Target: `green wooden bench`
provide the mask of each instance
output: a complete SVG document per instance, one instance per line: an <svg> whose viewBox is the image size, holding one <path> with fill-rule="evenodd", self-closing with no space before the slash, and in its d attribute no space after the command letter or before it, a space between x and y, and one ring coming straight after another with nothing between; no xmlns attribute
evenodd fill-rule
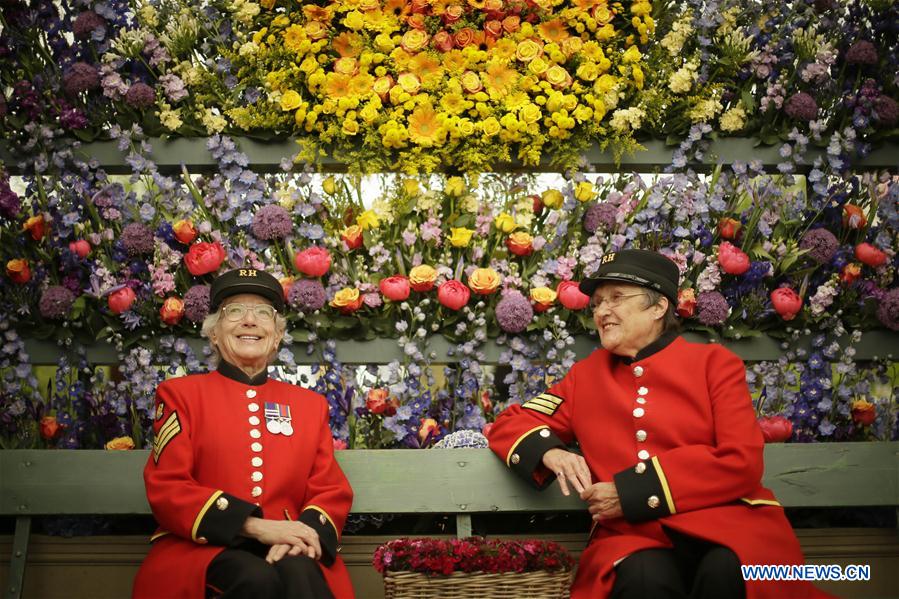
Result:
<svg viewBox="0 0 899 599"><path fill-rule="evenodd" d="M338 452L338 459L355 491L353 514L418 513L455 515L458 537L471 535L473 515L503 512L559 512L584 510L584 504L574 497L564 498L555 487L539 493L515 476L487 449L423 450L357 450ZM18 599L22 593L32 517L63 515L149 515L141 473L149 451L55 450L0 450L0 515L17 518L6 598ZM885 443L846 443L766 446L765 482L787 507L876 506L899 506L899 442Z"/></svg>

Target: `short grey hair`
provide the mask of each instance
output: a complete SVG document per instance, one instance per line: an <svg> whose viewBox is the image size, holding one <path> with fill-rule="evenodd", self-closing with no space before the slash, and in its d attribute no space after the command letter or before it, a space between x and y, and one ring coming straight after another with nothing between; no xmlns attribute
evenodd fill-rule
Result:
<svg viewBox="0 0 899 599"><path fill-rule="evenodd" d="M212 340L212 332L219 322L222 314L221 309L208 314L203 321L201 327L201 337L209 339L209 347L212 352L209 361L212 367L216 367L221 359L221 352ZM276 310L275 321L276 332L280 331L282 338L286 330L287 324L287 318ZM271 365L275 360L282 341L279 342L269 359L267 364Z"/></svg>
<svg viewBox="0 0 899 599"><path fill-rule="evenodd" d="M679 332L681 329L681 323L676 311L677 303L673 301L662 293L652 289L646 288L645 291L646 299L644 308L647 309L659 303L663 296L668 300L668 308L662 320L662 334L670 332Z"/></svg>

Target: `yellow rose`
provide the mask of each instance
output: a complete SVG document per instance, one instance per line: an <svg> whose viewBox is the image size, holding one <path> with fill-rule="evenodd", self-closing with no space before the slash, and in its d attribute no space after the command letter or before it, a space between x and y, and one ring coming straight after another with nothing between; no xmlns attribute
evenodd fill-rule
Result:
<svg viewBox="0 0 899 599"><path fill-rule="evenodd" d="M576 199L581 202L586 202L594 199L597 195L591 183L587 181L581 181L576 186L574 194Z"/></svg>
<svg viewBox="0 0 899 599"><path fill-rule="evenodd" d="M560 191L553 189L543 191L541 198L544 205L549 208L556 209L561 207L564 201L564 197Z"/></svg>
<svg viewBox="0 0 899 599"><path fill-rule="evenodd" d="M405 193L409 196L416 196L420 194L420 187L418 179L404 179L402 183Z"/></svg>
<svg viewBox="0 0 899 599"><path fill-rule="evenodd" d="M348 118L344 120L342 127L342 133L348 136L352 136L356 135L359 131L359 123L354 119Z"/></svg>
<svg viewBox="0 0 899 599"><path fill-rule="evenodd" d="M571 76L564 68L558 65L554 65L547 70L545 74L546 79L554 88L561 88L568 87L571 83Z"/></svg>
<svg viewBox="0 0 899 599"><path fill-rule="evenodd" d="M428 265L423 264L413 267L409 272L410 286L416 291L427 291L432 288L437 277L437 273L435 269Z"/></svg>
<svg viewBox="0 0 899 599"><path fill-rule="evenodd" d="M478 74L472 71L466 71L459 80L464 90L469 93L475 93L483 89L483 85Z"/></svg>
<svg viewBox="0 0 899 599"><path fill-rule="evenodd" d="M605 74L598 78L594 85L594 89L597 93L604 94L614 89L617 84L617 78L611 75Z"/></svg>
<svg viewBox="0 0 899 599"><path fill-rule="evenodd" d="M524 122L528 124L537 123L542 117L542 111L537 105L530 103L521 108L519 114L519 118Z"/></svg>
<svg viewBox="0 0 899 599"><path fill-rule="evenodd" d="M483 133L489 137L491 137L499 133L501 126L498 120L494 117L489 117L480 123Z"/></svg>
<svg viewBox="0 0 899 599"><path fill-rule="evenodd" d="M418 29L410 29L402 36L401 43L402 48L408 52L416 52L426 47L429 40L429 36L425 31Z"/></svg>
<svg viewBox="0 0 899 599"><path fill-rule="evenodd" d="M420 80L418 76L409 72L399 74L397 83L402 90L410 94L417 93L421 86Z"/></svg>
<svg viewBox="0 0 899 599"><path fill-rule="evenodd" d="M502 280L501 276L494 270L490 268L478 268L472 272L468 280L468 285L474 293L481 295L488 295L497 290Z"/></svg>
<svg viewBox="0 0 899 599"><path fill-rule="evenodd" d="M465 181L462 177L454 176L448 179L444 188L444 193L450 196L459 197L465 193L466 189Z"/></svg>
<svg viewBox="0 0 899 599"><path fill-rule="evenodd" d="M451 233L448 238L452 246L457 247L466 247L470 242L471 238L475 231L474 230L462 227L463 228L451 228Z"/></svg>
<svg viewBox="0 0 899 599"><path fill-rule="evenodd" d="M329 195L334 195L336 191L336 183L333 177L329 176L323 180L322 185L323 191Z"/></svg>
<svg viewBox="0 0 899 599"><path fill-rule="evenodd" d="M585 81L594 81L600 74L599 68L595 62L584 62L577 68L576 74L579 78Z"/></svg>
<svg viewBox="0 0 899 599"><path fill-rule="evenodd" d="M504 212L497 216L494 221L495 227L504 233L509 233L515 230L516 226L515 220L513 216Z"/></svg>
<svg viewBox="0 0 899 599"><path fill-rule="evenodd" d="M380 223L378 218L374 211L370 210L367 210L357 217L357 224L364 230L378 228Z"/></svg>
<svg viewBox="0 0 899 599"><path fill-rule="evenodd" d="M526 39L519 43L516 49L516 58L523 62L529 62L542 54L542 47L534 41L529 39Z"/></svg>
<svg viewBox="0 0 899 599"><path fill-rule="evenodd" d="M464 118L459 120L457 124L457 129L459 133L463 136L469 136L475 134L475 124L470 119Z"/></svg>
<svg viewBox="0 0 899 599"><path fill-rule="evenodd" d="M121 437L116 437L105 444L105 449L110 450L131 450L135 448L134 440L129 436L123 436Z"/></svg>
<svg viewBox="0 0 899 599"><path fill-rule="evenodd" d="M332 307L342 308L345 307L352 306L358 303L360 294L359 290L355 288L343 288L337 292L331 302Z"/></svg>
<svg viewBox="0 0 899 599"><path fill-rule="evenodd" d="M363 28L364 24L364 19L363 14L355 10L348 13L347 14L342 23L349 29L354 30L358 30Z"/></svg>
<svg viewBox="0 0 899 599"><path fill-rule="evenodd" d="M527 68L532 73L536 75L540 75L544 73L550 65L542 57L536 57L530 61Z"/></svg>
<svg viewBox="0 0 899 599"><path fill-rule="evenodd" d="M280 103L282 111L292 111L299 107L302 101L300 94L293 90L288 90L282 94Z"/></svg>
<svg viewBox="0 0 899 599"><path fill-rule="evenodd" d="M553 290L546 287L539 287L530 290L530 297L533 302L549 307L556 299L558 294Z"/></svg>

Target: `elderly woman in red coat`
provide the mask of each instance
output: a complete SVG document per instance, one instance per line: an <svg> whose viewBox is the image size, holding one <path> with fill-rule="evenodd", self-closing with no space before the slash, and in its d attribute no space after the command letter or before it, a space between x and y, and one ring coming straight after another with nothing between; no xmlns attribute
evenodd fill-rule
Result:
<svg viewBox="0 0 899 599"><path fill-rule="evenodd" d="M563 493L578 492L594 520L590 541L582 556L572 590L572 599L642 597L657 599L672 597L713 598L811 597L820 593L808 583L743 581L741 564L803 564L801 548L774 494L760 484L763 471L763 438L756 419L741 359L720 345L693 344L678 336L676 310L678 266L660 254L644 250L625 250L604 256L594 277L581 283L581 291L592 297L593 316L603 347L575 365L563 379L543 393L519 406L512 406L499 417L488 435L491 448L509 467L541 489L557 479ZM583 456L566 450L566 445L577 439Z"/></svg>
<svg viewBox="0 0 899 599"><path fill-rule="evenodd" d="M285 330L282 287L274 277L260 270L241 269L223 274L212 284L209 315L202 329L220 358L217 371L167 380L157 388L155 419L155 445L144 471L148 500L160 528L152 539L153 545L135 580L133 595L136 599L271 598L353 597L348 573L338 553L339 536L352 502L352 490L334 458L327 403L319 394L267 378L267 366L276 353Z"/></svg>

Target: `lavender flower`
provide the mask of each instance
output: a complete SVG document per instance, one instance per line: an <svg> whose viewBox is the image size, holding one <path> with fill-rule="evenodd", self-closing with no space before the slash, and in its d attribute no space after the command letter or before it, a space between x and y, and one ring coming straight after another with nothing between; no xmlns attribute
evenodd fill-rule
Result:
<svg viewBox="0 0 899 599"><path fill-rule="evenodd" d="M69 312L75 300L74 294L67 288L63 286L51 286L46 289L42 295L39 302L39 309L42 316L51 319L60 319L65 317Z"/></svg>
<svg viewBox="0 0 899 599"><path fill-rule="evenodd" d="M593 204L586 212L584 216L583 223L584 229L591 234L595 232L600 225L610 229L615 225L616 221L617 207L609 203L601 203Z"/></svg>
<svg viewBox="0 0 899 599"><path fill-rule="evenodd" d="M519 333L524 331L530 323L533 317L533 309L530 303L526 297L518 291L512 290L507 293L498 303L495 311L497 321L503 331L510 333Z"/></svg>
<svg viewBox="0 0 899 599"><path fill-rule="evenodd" d="M142 82L137 82L132 84L125 95L125 102L131 107L139 109L145 109L153 106L156 100L155 93L152 87Z"/></svg>
<svg viewBox="0 0 899 599"><path fill-rule="evenodd" d="M847 51L845 56L847 64L866 65L873 65L877 63L878 59L877 51L875 47L870 41L861 40L852 44Z"/></svg>
<svg viewBox="0 0 899 599"><path fill-rule="evenodd" d="M899 106L895 100L889 96L881 95L874 100L874 110L878 119L885 125L892 126L899 122Z"/></svg>
<svg viewBox="0 0 899 599"><path fill-rule="evenodd" d="M105 20L95 12L91 10L87 10L80 13L74 21L72 25L72 31L76 39L87 39L91 37L94 31L105 29L107 24Z"/></svg>
<svg viewBox="0 0 899 599"><path fill-rule="evenodd" d="M172 102L176 102L188 96L188 92L185 88L183 80L176 75L171 73L168 73L159 78L159 83L163 86L163 90L167 98Z"/></svg>
<svg viewBox="0 0 899 599"><path fill-rule="evenodd" d="M97 88L100 83L99 74L97 70L93 65L83 62L76 62L66 71L63 77L63 87L67 94L74 96L79 93L91 90Z"/></svg>
<svg viewBox="0 0 899 599"><path fill-rule="evenodd" d="M802 121L811 121L816 117L818 109L815 99L810 95L804 92L799 92L788 98L784 105L784 110L788 116L794 119Z"/></svg>
<svg viewBox="0 0 899 599"><path fill-rule="evenodd" d="M292 231L293 226L289 213L281 206L272 204L263 207L256 211L251 227L253 233L257 238L265 240L280 239L288 236Z"/></svg>
<svg viewBox="0 0 899 599"><path fill-rule="evenodd" d="M824 228L816 228L808 231L802 236L799 246L801 249L808 250L808 256L817 263L822 264L829 262L839 247L839 243L836 237L828 230Z"/></svg>
<svg viewBox="0 0 899 599"><path fill-rule="evenodd" d="M288 295L288 300L291 305L304 312L313 312L322 308L326 302L327 296L324 288L321 282L317 279L301 279L293 284Z"/></svg>
<svg viewBox="0 0 899 599"><path fill-rule="evenodd" d="M131 223L122 230L121 237L121 241L124 248L128 254L134 256L153 253L154 247L154 238L152 230L146 226L140 223Z"/></svg>
<svg viewBox="0 0 899 599"><path fill-rule="evenodd" d="M697 317L700 322L707 326L716 326L722 324L728 317L730 309L725 298L720 292L714 291L700 293L697 298Z"/></svg>
<svg viewBox="0 0 899 599"><path fill-rule="evenodd" d="M877 310L877 316L881 323L888 328L894 331L899 331L899 286L884 293L879 303Z"/></svg>
<svg viewBox="0 0 899 599"><path fill-rule="evenodd" d="M206 285L194 285L185 294L183 298L184 304L184 314L191 322L198 323L202 322L209 313L210 305L210 287Z"/></svg>

